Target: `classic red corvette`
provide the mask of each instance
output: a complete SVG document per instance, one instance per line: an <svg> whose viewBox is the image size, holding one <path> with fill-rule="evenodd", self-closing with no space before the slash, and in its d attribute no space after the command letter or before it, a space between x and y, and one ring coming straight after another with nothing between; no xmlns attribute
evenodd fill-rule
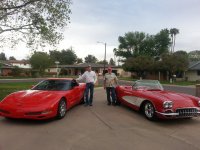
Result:
<svg viewBox="0 0 200 150"><path fill-rule="evenodd" d="M163 88L159 81L153 80L139 80L135 82L134 82L133 86L120 86L116 87L116 91L118 102L128 106L135 110L143 112L146 118L150 120L154 120L157 118L167 119L182 118L188 118L200 116L200 98L185 94L181 93L177 93L163 90Z"/></svg>
<svg viewBox="0 0 200 150"><path fill-rule="evenodd" d="M6 117L9 118L15 118L34 119L39 120L51 118L56 117L59 119L63 118L66 114L66 111L70 109L73 106L82 102L84 97L85 84L78 84L75 80L71 79L61 78L56 78L52 79L47 79L39 83L31 89L29 90L21 91L13 93L4 98L0 103L0 116Z"/></svg>

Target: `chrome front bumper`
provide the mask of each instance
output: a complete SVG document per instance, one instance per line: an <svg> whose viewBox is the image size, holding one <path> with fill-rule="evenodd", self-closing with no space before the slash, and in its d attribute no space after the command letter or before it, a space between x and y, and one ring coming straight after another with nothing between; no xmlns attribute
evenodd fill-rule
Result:
<svg viewBox="0 0 200 150"><path fill-rule="evenodd" d="M160 112L156 111L157 114L162 116L176 118L183 118L194 117L198 117L200 116L200 112L199 108L180 108L175 111L177 112Z"/></svg>

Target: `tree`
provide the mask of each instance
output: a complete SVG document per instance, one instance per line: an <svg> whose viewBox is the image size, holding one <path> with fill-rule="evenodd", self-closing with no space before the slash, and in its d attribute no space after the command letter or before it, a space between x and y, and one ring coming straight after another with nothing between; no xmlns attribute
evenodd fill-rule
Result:
<svg viewBox="0 0 200 150"><path fill-rule="evenodd" d="M175 28L171 28L173 29L170 29L171 41L172 41L171 48L171 53L175 52L174 51L175 45L176 35L179 34L179 29Z"/></svg>
<svg viewBox="0 0 200 150"><path fill-rule="evenodd" d="M29 60L32 67L32 69L37 70L41 76L42 75L43 75L45 71L45 69L46 69L52 65L53 64L51 59L49 55L47 53L43 52L34 52L34 53L30 58L30 60Z"/></svg>
<svg viewBox="0 0 200 150"><path fill-rule="evenodd" d="M93 55L89 55L85 57L85 63L97 63L98 59L94 56Z"/></svg>
<svg viewBox="0 0 200 150"><path fill-rule="evenodd" d="M187 55L183 52L180 51L172 54L166 54L162 55L161 62L160 60L157 64L157 70L163 70L168 71L170 75L172 75L176 73L177 72L183 72L187 70L189 62L188 59Z"/></svg>
<svg viewBox="0 0 200 150"><path fill-rule="evenodd" d="M117 50L116 47L113 51L116 56L120 56L125 59L121 60L124 61L128 58L130 57L145 56L159 56L164 53L168 53L168 49L170 44L169 31L168 29L164 29L155 35L150 35L143 32L129 32L124 34L126 35L122 36L119 36L118 41L119 39L119 47Z"/></svg>
<svg viewBox="0 0 200 150"><path fill-rule="evenodd" d="M109 62L109 65L115 66L116 65L114 60L111 58Z"/></svg>
<svg viewBox="0 0 200 150"><path fill-rule="evenodd" d="M108 65L108 61L102 60L103 61L98 61L98 64L104 64Z"/></svg>
<svg viewBox="0 0 200 150"><path fill-rule="evenodd" d="M17 59L13 56L11 56L10 55L9 60L15 60Z"/></svg>
<svg viewBox="0 0 200 150"><path fill-rule="evenodd" d="M7 60L6 55L5 57L5 53L1 52L3 53L0 53L0 60L4 61Z"/></svg>
<svg viewBox="0 0 200 150"><path fill-rule="evenodd" d="M82 63L83 63L83 59L81 58L77 58L77 63L76 61L77 64Z"/></svg>
<svg viewBox="0 0 200 150"><path fill-rule="evenodd" d="M139 77L140 77L144 78L147 72L151 70L152 70L153 66L153 64L154 60L151 57L147 56L139 56L135 58L133 57L131 57L127 59L123 66L124 70L132 72L137 72Z"/></svg>
<svg viewBox="0 0 200 150"><path fill-rule="evenodd" d="M147 35L143 32L139 32L135 31L137 32L129 32L124 34L126 35L122 36L119 36L118 40L120 44L119 45L119 49L114 53L118 56L121 56L126 59L130 57L133 57L138 55L139 53L140 48L141 44L144 40L146 36Z"/></svg>
<svg viewBox="0 0 200 150"><path fill-rule="evenodd" d="M53 61L53 62L58 61L59 61L61 65L70 65L76 63L77 59L77 55L75 53L72 49L68 49L66 50L58 51L56 50L50 51L50 56Z"/></svg>
<svg viewBox="0 0 200 150"><path fill-rule="evenodd" d="M200 50L193 50L195 51L190 51L188 54L189 60L192 61L200 61Z"/></svg>
<svg viewBox="0 0 200 150"><path fill-rule="evenodd" d="M62 39L62 35L63 31L61 30L68 24L70 19L69 15L71 14L70 6L71 4L71 0L4 0L0 2L0 41L2 41L2 45L5 44L5 41L17 44L21 40L27 43L27 45L34 45L34 46L38 44L42 45L45 43L52 45L56 44Z"/></svg>

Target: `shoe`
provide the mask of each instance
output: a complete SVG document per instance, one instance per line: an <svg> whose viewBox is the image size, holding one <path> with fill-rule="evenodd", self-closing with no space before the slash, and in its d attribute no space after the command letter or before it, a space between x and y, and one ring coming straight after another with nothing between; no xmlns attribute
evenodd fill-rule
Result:
<svg viewBox="0 0 200 150"><path fill-rule="evenodd" d="M112 103L113 106L116 106L116 103Z"/></svg>
<svg viewBox="0 0 200 150"><path fill-rule="evenodd" d="M110 101L109 103L108 101L107 105L111 105Z"/></svg>
<svg viewBox="0 0 200 150"><path fill-rule="evenodd" d="M94 106L91 104L89 104L89 106Z"/></svg>

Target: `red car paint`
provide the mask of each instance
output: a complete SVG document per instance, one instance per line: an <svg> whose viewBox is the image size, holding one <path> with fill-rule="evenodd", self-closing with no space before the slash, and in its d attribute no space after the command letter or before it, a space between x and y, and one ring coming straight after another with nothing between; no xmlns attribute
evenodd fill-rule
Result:
<svg viewBox="0 0 200 150"><path fill-rule="evenodd" d="M84 85L83 83L68 90L62 91L57 91L37 90L31 90L38 85L35 86L31 89L12 93L3 99L0 103L0 116L11 118L19 118L32 119L36 119L38 120L52 118L56 116L57 114L58 107L59 101L63 98L66 100L67 104L67 110L68 110L72 107L80 103L84 95L85 87L85 83ZM66 80L70 82L73 80L71 79L67 79L60 78L56 79L46 79L49 80L60 80L64 81Z"/></svg>
<svg viewBox="0 0 200 150"><path fill-rule="evenodd" d="M117 98L119 102L133 109L138 111L142 109L143 104L147 101L151 102L153 105L155 109L156 117L166 119L181 118L196 117L200 115L200 98L185 94L181 93L177 93L169 91L152 89L152 90L147 89L145 88L135 89L131 86L117 86L116 89ZM168 100L172 101L173 105L173 107L171 108L167 108L167 109L163 107L163 102L168 101ZM188 108L189 110L191 108L196 108L195 112L187 112ZM181 112L183 109L183 114L180 114L180 112L177 112L177 109L181 109Z"/></svg>

